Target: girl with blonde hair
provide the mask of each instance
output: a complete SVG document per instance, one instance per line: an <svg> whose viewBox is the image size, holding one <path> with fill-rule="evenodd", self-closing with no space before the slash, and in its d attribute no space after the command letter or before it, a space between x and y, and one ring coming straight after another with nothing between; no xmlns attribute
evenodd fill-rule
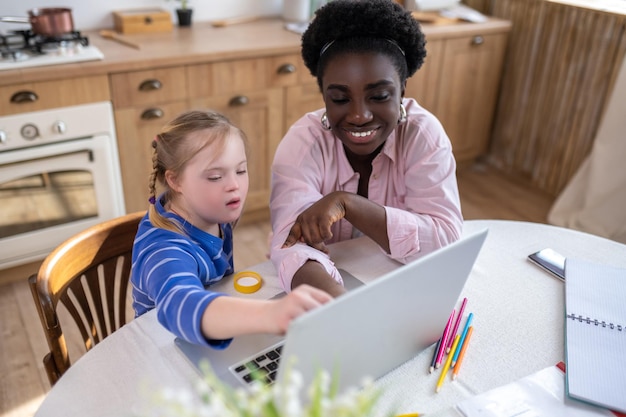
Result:
<svg viewBox="0 0 626 417"><path fill-rule="evenodd" d="M233 228L241 215L249 186L245 134L222 115L216 112L195 110L183 113L165 126L153 141L153 171L149 179L150 201L148 212L139 226L134 245L131 281L133 288L133 305L137 317L156 307L159 322L177 336L190 342L221 348L227 347L232 337L248 333L284 333L290 320L305 312L326 302L331 298L326 292L307 286L279 300L252 300L226 296L210 290L210 285L233 273ZM157 196L157 183L165 190Z"/></svg>

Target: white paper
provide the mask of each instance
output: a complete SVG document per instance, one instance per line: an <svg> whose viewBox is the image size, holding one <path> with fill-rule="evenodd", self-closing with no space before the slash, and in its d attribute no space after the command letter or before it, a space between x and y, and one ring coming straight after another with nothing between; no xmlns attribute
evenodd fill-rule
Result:
<svg viewBox="0 0 626 417"><path fill-rule="evenodd" d="M613 416L608 410L593 406L566 398L564 386L564 374L558 367L552 366L514 382L465 400L457 405L458 410L466 417L582 417Z"/></svg>

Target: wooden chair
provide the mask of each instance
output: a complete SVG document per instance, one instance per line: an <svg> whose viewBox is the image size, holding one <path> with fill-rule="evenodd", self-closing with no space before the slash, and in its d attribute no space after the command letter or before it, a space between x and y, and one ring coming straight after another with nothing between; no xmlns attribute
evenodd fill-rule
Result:
<svg viewBox="0 0 626 417"><path fill-rule="evenodd" d="M70 368L70 360L65 339L57 311L59 301L65 306L79 329L87 351L126 323L126 298L130 275L132 247L139 223L145 212L136 212L95 225L66 240L47 256L37 273L29 277L30 288L38 311L50 351L44 358L43 361L51 386Z"/></svg>

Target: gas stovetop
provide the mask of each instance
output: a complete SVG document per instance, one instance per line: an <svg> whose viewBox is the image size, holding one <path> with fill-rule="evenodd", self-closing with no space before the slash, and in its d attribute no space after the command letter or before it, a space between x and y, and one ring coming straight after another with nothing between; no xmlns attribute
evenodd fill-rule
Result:
<svg viewBox="0 0 626 417"><path fill-rule="evenodd" d="M105 57L98 48L89 44L88 38L76 31L51 37L36 35L31 30L20 30L7 33L0 33L0 71L32 67L97 60L101 60Z"/></svg>

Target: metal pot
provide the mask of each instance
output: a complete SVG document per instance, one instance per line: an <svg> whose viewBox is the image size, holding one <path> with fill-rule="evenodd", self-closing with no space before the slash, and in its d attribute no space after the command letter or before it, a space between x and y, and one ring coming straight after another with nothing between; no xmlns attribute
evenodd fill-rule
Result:
<svg viewBox="0 0 626 417"><path fill-rule="evenodd" d="M19 23L29 23L34 34L45 36L58 36L64 34L74 32L74 24L70 8L38 8L29 10L29 17L0 17L0 22Z"/></svg>

